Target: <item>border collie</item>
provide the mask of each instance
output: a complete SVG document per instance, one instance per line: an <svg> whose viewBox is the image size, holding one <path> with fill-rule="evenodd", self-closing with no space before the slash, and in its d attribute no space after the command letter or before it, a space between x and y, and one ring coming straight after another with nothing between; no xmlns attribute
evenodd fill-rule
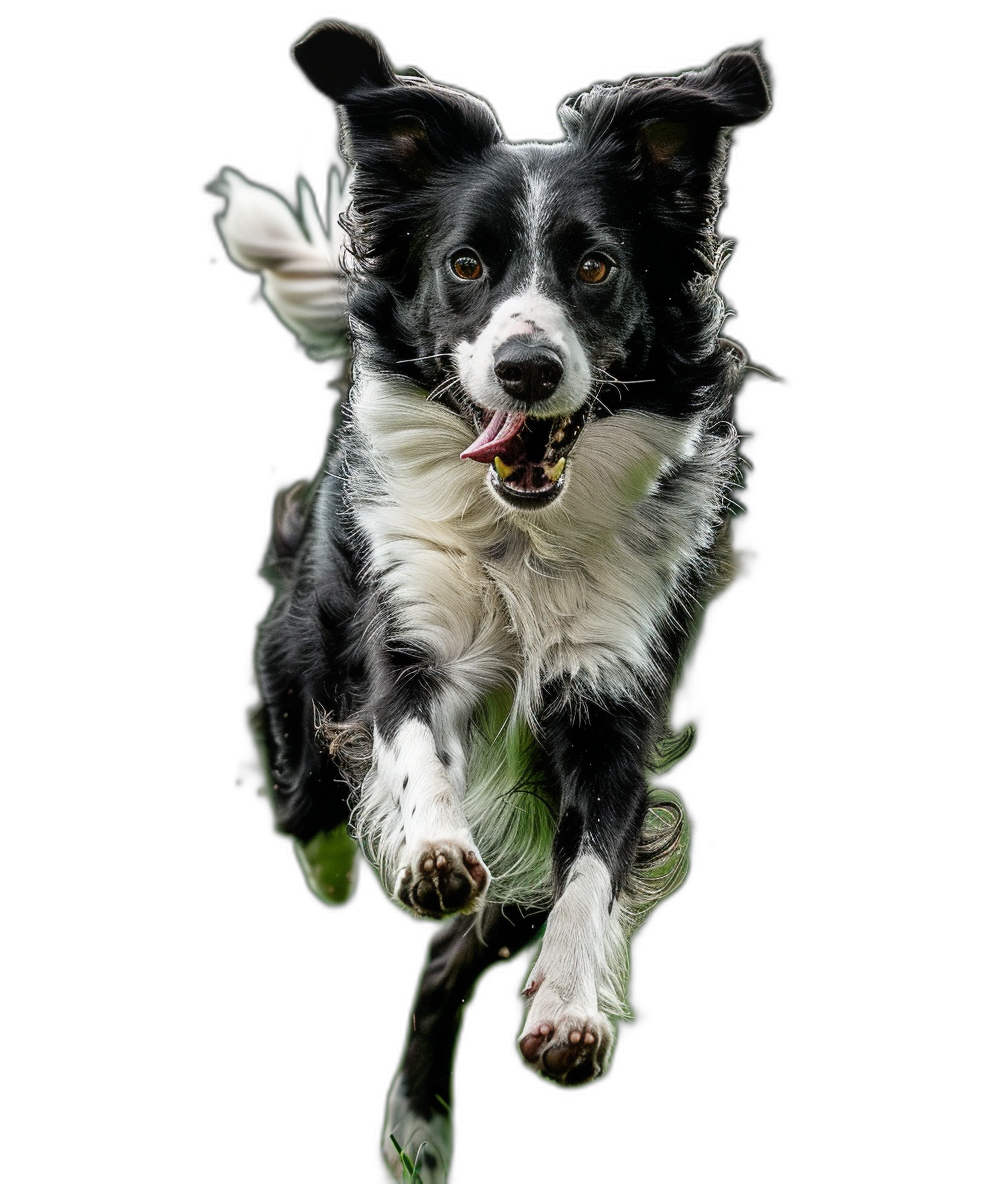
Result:
<svg viewBox="0 0 1008 1184"><path fill-rule="evenodd" d="M730 50L701 70L595 86L561 105L562 141L509 144L484 101L410 71L397 74L370 34L324 22L293 49L306 77L337 105L343 155L352 168L351 201L336 224L339 185L331 186L328 227L303 182L297 211L229 169L211 187L229 200L218 224L232 259L263 274L266 298L316 357L352 353L338 425L321 475L279 495L267 571L278 593L259 634L261 723L278 829L294 837L311 884L331 900L345 897L347 825L394 898L418 917L451 918L434 936L401 1066L390 1093L386 1132L413 1155L427 1184L447 1179L451 1066L462 1006L483 970L541 938L525 991L529 1010L518 1041L521 1057L549 1079L573 1086L604 1072L626 1004L629 937L649 909L684 878L688 824L677 797L648 783L688 748L692 730L670 731L670 699L706 601L730 576L728 521L740 461L731 405L747 365L740 349L720 335L725 312L716 284L727 248L716 232L731 127L758 119L769 109L767 74L756 49Z"/></svg>

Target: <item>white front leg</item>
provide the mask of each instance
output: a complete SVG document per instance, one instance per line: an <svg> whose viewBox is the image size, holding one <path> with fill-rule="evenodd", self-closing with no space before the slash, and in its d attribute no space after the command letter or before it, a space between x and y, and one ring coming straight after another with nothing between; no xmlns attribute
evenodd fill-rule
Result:
<svg viewBox="0 0 1008 1184"><path fill-rule="evenodd" d="M602 860L596 854L584 854L574 860L565 888L550 913L540 953L531 973L524 993L532 999L519 1043L523 1057L545 1075L565 1084L578 1084L600 1075L606 1067L614 1038L613 1026L602 1009L603 1004L614 1011L623 1010L619 998L626 969L627 945L618 907L613 899L611 877Z"/></svg>
<svg viewBox="0 0 1008 1184"><path fill-rule="evenodd" d="M455 740L439 753L430 727L417 718L407 718L387 740L375 729L372 764L353 814L352 825L377 866L388 891L420 915L439 917L458 912L474 912L482 906L491 877L481 860L463 811L466 782L465 758L461 743Z"/></svg>

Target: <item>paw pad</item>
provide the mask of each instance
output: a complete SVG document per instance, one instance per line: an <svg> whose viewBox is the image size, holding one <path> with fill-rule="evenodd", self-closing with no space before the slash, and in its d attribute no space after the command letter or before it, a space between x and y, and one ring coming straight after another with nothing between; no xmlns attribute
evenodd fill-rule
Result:
<svg viewBox="0 0 1008 1184"><path fill-rule="evenodd" d="M462 848L454 843L426 845L400 869L397 879L396 894L403 903L421 915L439 918L453 913L475 911L480 905L490 877L475 850Z"/></svg>
<svg viewBox="0 0 1008 1184"><path fill-rule="evenodd" d="M561 1084L574 1085L589 1081L600 1075L604 1070L612 1040L612 1027L604 1017L599 1015L591 1018L565 1017L554 1022L543 1021L533 1025L520 1039L519 1045L523 1058L545 1076Z"/></svg>

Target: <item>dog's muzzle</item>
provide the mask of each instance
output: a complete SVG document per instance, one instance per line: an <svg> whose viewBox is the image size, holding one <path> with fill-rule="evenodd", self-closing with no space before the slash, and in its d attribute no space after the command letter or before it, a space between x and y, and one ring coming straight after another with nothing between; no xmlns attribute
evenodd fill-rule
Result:
<svg viewBox="0 0 1008 1184"><path fill-rule="evenodd" d="M469 389L477 437L461 454L461 459L489 464L489 485L503 501L517 508L533 509L551 501L563 490L569 454L588 418L590 406L588 385L578 379L588 372L578 345L572 362L570 343L561 331L555 336L536 324L530 316L519 317L520 310L512 311L505 321L506 303L498 311L499 324L488 327L498 342L487 360L493 367L478 371L480 379ZM513 404L510 409L500 409L500 402ZM478 393L481 387L486 391L483 403Z"/></svg>

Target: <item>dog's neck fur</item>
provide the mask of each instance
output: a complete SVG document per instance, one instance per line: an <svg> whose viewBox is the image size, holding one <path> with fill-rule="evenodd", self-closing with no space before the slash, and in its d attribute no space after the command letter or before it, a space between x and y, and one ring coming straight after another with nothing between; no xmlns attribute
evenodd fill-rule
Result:
<svg viewBox="0 0 1008 1184"><path fill-rule="evenodd" d="M577 477L559 500L533 513L509 510L489 489L486 466L460 462L458 453L471 441L468 425L407 381L360 373L351 400L352 423L368 462L371 478L362 485L358 467L356 510L372 572L390 593L402 631L425 639L439 662L457 671L461 681L490 691L507 683L518 691L517 702L527 717L535 718L541 686L562 676L567 686L589 692L601 685L629 696L654 679L658 625L676 603L684 577L710 548L736 468L736 440L707 432L699 414L686 422L632 411L588 424L573 453Z"/></svg>

